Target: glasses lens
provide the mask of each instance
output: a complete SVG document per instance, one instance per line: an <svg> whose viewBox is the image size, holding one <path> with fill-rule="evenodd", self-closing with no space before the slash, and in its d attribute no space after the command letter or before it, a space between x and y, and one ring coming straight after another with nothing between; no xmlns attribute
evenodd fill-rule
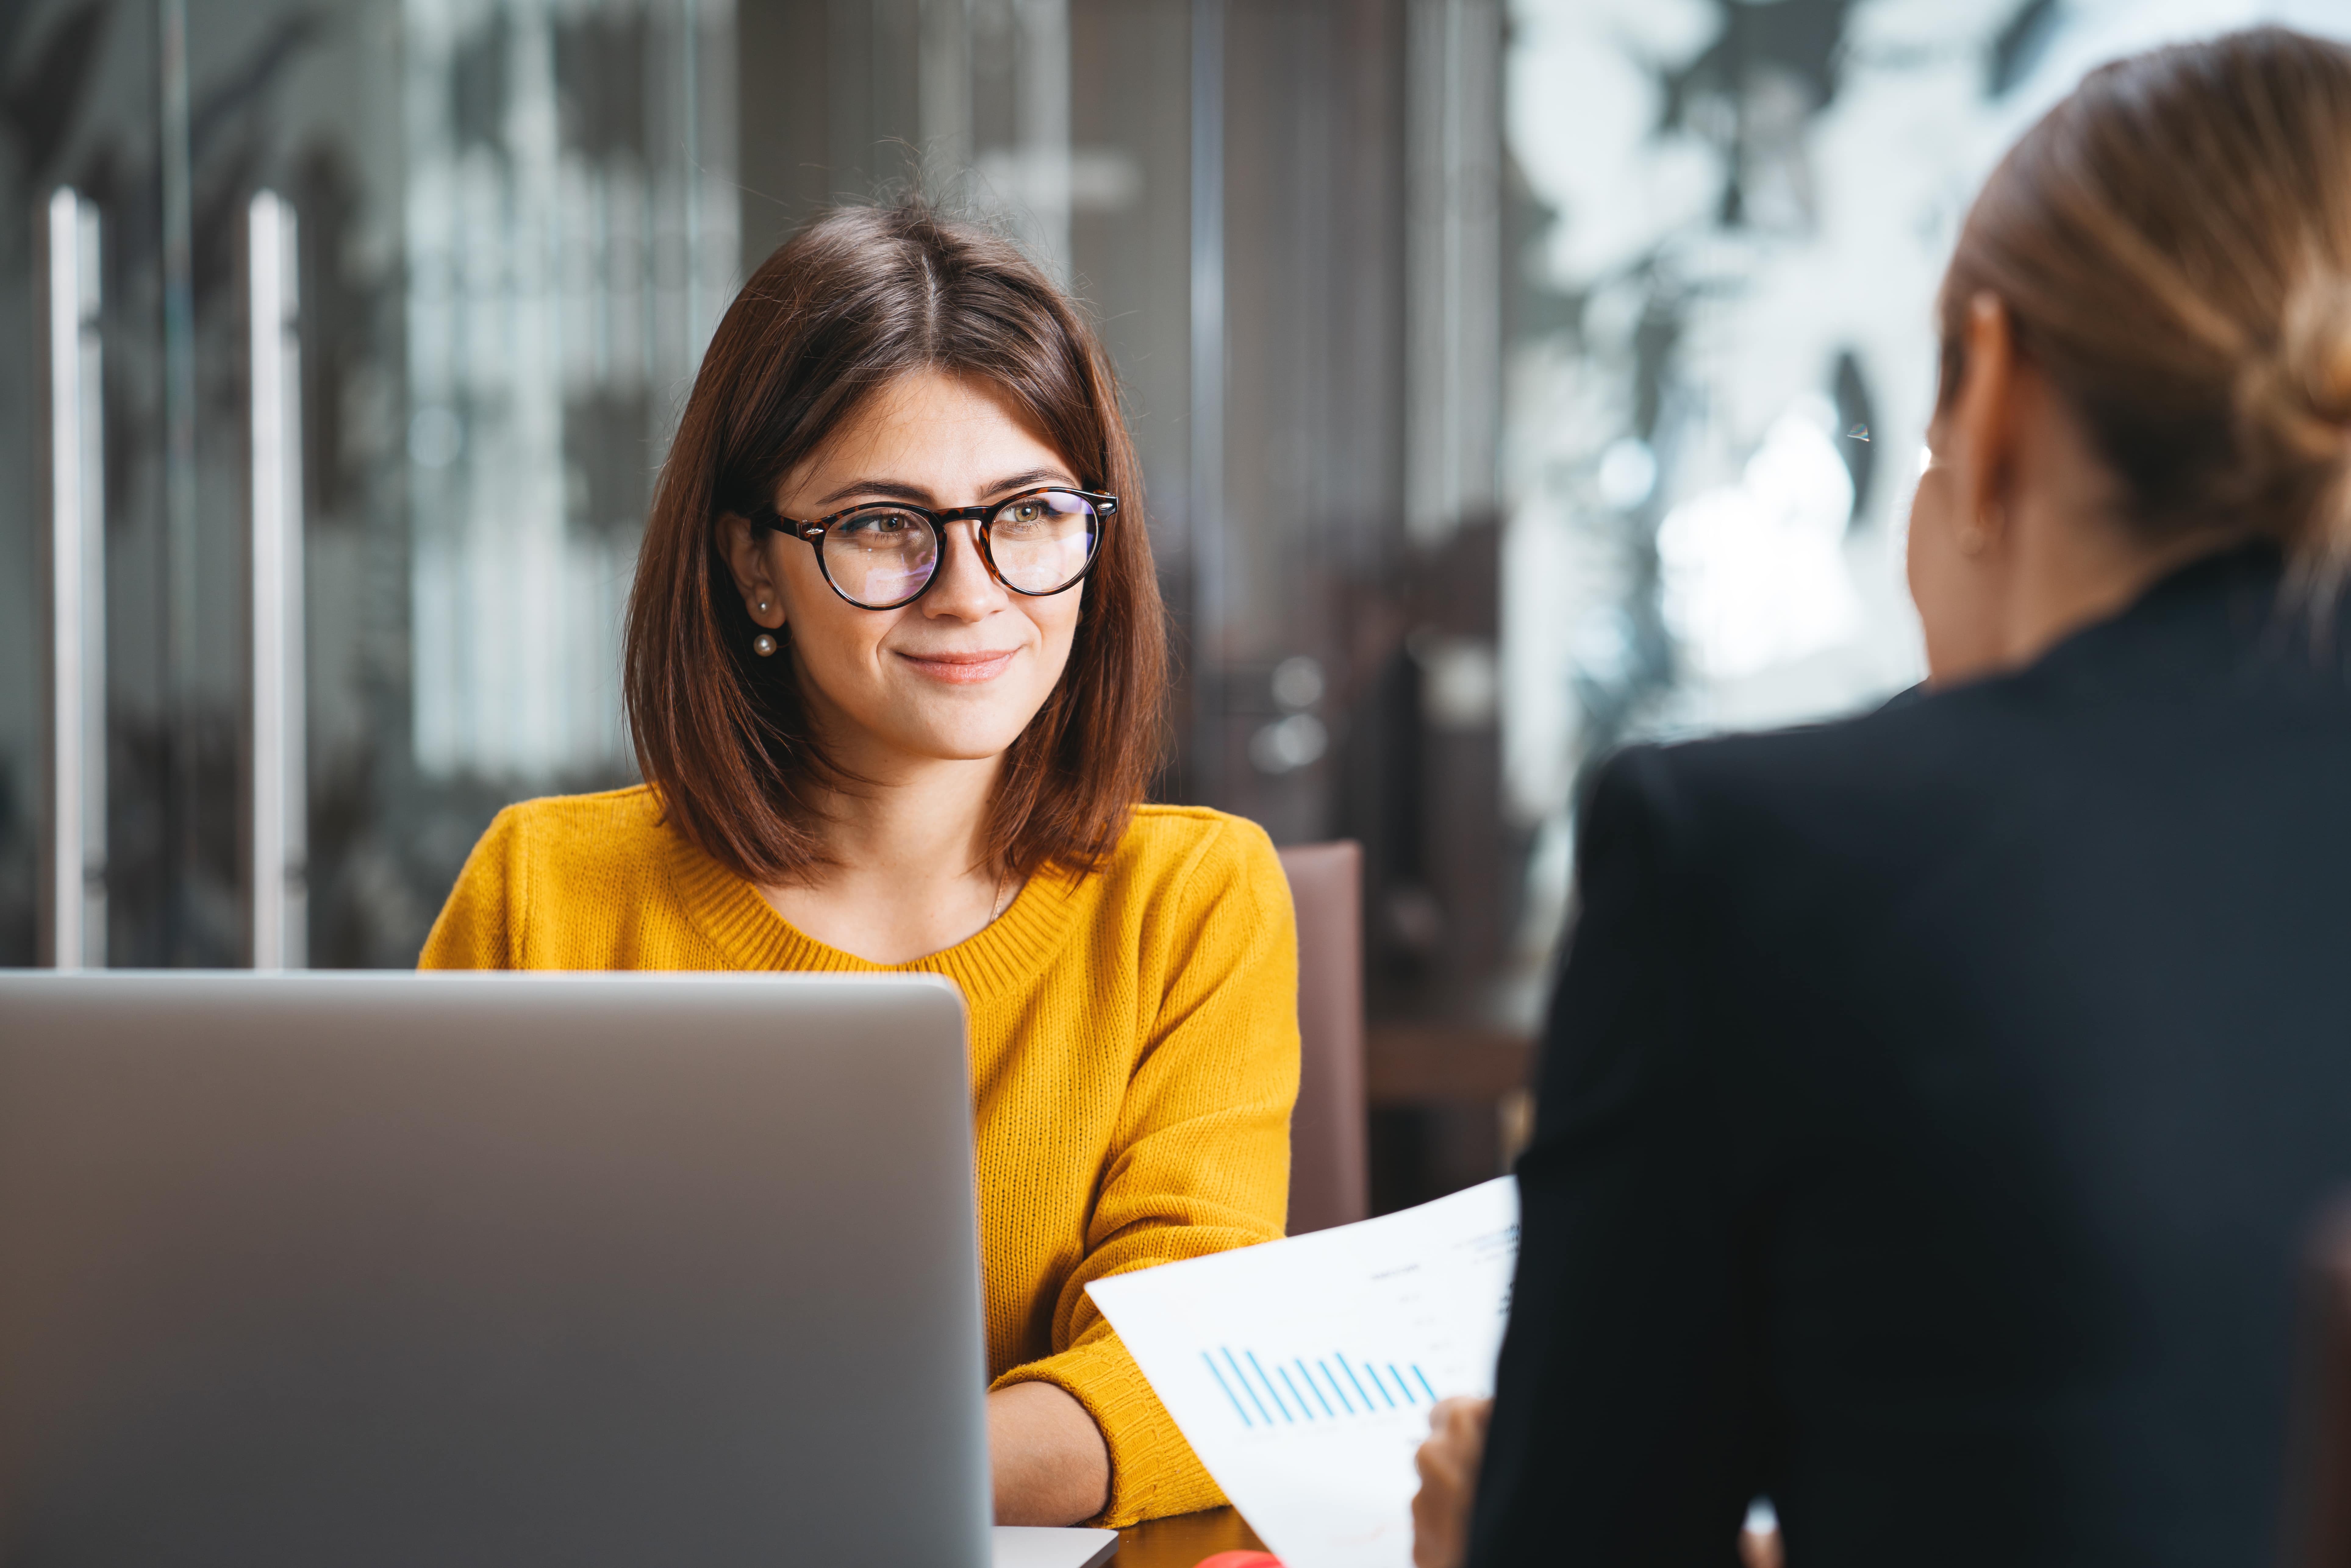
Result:
<svg viewBox="0 0 2351 1568"><path fill-rule="evenodd" d="M1091 502L1072 492L1055 490L1018 497L996 511L988 533L990 556L998 575L1008 586L1029 594L1050 593L1070 586L1083 572L1100 542L1101 520Z"/></svg>
<svg viewBox="0 0 2351 1568"><path fill-rule="evenodd" d="M878 507L858 511L829 528L822 538L823 565L837 591L860 605L884 609L901 603L919 593L934 573L938 557L938 539L926 520L918 515L894 508Z"/></svg>

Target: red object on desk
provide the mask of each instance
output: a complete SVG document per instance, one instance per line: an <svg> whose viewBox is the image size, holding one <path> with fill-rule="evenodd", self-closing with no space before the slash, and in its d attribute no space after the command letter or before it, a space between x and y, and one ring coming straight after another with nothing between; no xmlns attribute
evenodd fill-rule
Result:
<svg viewBox="0 0 2351 1568"><path fill-rule="evenodd" d="M1228 1551L1216 1553L1200 1561L1196 1568L1284 1568L1280 1560L1270 1553L1251 1551Z"/></svg>

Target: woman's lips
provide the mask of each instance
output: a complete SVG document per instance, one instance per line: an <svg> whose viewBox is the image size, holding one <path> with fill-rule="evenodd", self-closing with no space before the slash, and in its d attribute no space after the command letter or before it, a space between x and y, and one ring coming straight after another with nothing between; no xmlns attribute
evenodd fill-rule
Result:
<svg viewBox="0 0 2351 1568"><path fill-rule="evenodd" d="M975 684L990 680L1002 672L1018 651L1007 650L997 652L917 654L902 653L898 655L919 672L934 679L951 684Z"/></svg>

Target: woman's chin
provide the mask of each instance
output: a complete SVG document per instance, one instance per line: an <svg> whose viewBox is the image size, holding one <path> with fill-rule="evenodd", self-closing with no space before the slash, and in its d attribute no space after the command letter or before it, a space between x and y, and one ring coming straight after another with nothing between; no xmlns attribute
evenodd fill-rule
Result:
<svg viewBox="0 0 2351 1568"><path fill-rule="evenodd" d="M1025 727L1021 722L980 725L944 725L906 729L888 737L891 747L912 760L944 762L980 762L998 758L1008 749Z"/></svg>

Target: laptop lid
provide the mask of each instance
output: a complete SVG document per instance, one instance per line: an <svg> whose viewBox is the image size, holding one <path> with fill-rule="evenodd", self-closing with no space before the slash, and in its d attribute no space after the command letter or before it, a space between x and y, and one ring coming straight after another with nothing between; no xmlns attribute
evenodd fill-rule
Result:
<svg viewBox="0 0 2351 1568"><path fill-rule="evenodd" d="M934 977L20 974L0 977L0 1562L14 1563L464 1564L805 1562L977 1568L988 1560L989 1499L968 1080L960 995Z"/></svg>

